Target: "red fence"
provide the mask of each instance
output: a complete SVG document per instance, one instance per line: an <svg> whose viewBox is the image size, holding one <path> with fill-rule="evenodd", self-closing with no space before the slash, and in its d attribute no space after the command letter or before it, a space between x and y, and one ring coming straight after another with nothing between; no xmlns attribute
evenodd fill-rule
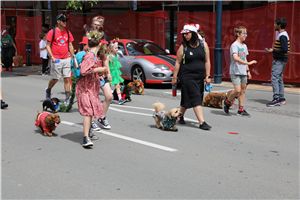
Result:
<svg viewBox="0 0 300 200"><path fill-rule="evenodd" d="M222 12L222 41L224 54L223 59L223 77L229 78L230 53L229 52L230 46L235 40L233 32L234 28L241 25L245 26L248 30L248 36L246 42L249 52L248 60L258 60L257 64L250 67L252 74L254 80L263 81L270 81L272 61L272 56L265 53L264 48L273 48L275 41L276 33L273 25L276 18L283 17L287 18L288 24L286 29L289 35L291 47L288 62L284 71L284 81L291 82L300 83L300 71L297 67L297 63L300 63L300 23L298 19L300 19L300 2L293 2L289 3L278 3L266 6L238 11ZM104 30L110 39L117 38L125 38L148 39L154 41L165 48L165 20L169 20L168 15L166 11L158 11L151 13L138 13L129 11L123 15L101 15L105 17ZM41 27L42 17L23 17L17 16L17 30L16 41L19 54L23 56L24 62L26 58L25 43L31 43L33 48L31 54L33 63L41 63L38 45L40 40L38 36L41 31ZM213 76L215 38L216 34L216 13L208 12L182 12L178 11L177 16L178 21L177 30L178 39L177 43L181 43L182 39L180 32L185 23L199 23L206 35L205 38L210 48L210 53L212 67L211 76ZM77 49L84 33L83 26L85 24L90 26L93 16L82 16L70 15L70 19L68 23L67 27L72 33L75 40L72 45ZM1 22L3 25L4 15L1 15Z"/></svg>
<svg viewBox="0 0 300 200"><path fill-rule="evenodd" d="M266 54L264 50L266 48L273 48L277 34L274 29L274 23L277 18L281 17L285 17L288 23L286 29L290 39L290 55L283 75L284 81L300 83L300 72L299 68L300 58L300 23L298 19L300 18L300 2L293 3L278 3L266 6L238 11L222 12L222 29L223 59L223 77L229 78L230 54L230 46L235 41L234 32L233 33L234 28L241 25L246 27L248 32L248 36L245 42L247 44L249 53L248 60L257 60L258 64L250 66L251 73L254 80L262 81L266 81L270 80L273 55ZM201 29L205 32L205 40L208 44L210 48L210 58L212 66L211 75L213 77L214 57L214 51L216 32L216 13L208 12L178 12L177 38L177 43L182 43L182 37L180 32L185 23L197 23L201 25Z"/></svg>
<svg viewBox="0 0 300 200"><path fill-rule="evenodd" d="M129 11L123 15L101 15L105 17L104 30L110 39L117 38L125 38L148 39L156 42L163 47L165 47L165 20L169 20L168 16L166 11L158 11L151 13L137 13ZM32 50L31 54L32 58L32 63L42 63L39 54L39 42L40 40L38 36L41 32L42 16L34 17L25 17L17 16L17 34L15 38L19 54L23 55L24 63L26 59L25 45L28 43L32 44ZM73 35L74 39L73 45L75 49L78 49L79 45L78 43L82 40L84 33L83 25L86 24L91 26L93 16L82 16L70 15L67 27Z"/></svg>

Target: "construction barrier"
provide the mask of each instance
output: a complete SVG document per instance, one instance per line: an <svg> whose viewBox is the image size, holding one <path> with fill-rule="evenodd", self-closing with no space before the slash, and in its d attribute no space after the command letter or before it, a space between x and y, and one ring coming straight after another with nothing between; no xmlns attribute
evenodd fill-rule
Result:
<svg viewBox="0 0 300 200"><path fill-rule="evenodd" d="M234 36L234 28L241 26L246 27L248 35L245 44L247 45L249 53L246 60L256 60L258 63L249 67L250 68L253 80L262 81L270 81L273 56L266 53L264 49L274 47L275 40L278 34L274 29L274 24L276 19L282 17L287 18L287 25L286 30L290 39L290 52L288 60L284 70L283 76L284 82L291 82L300 83L300 72L299 68L300 58L300 23L298 19L300 18L300 2L292 2L290 3L277 3L256 8L236 11L224 12L222 14L222 34L223 56L223 78L230 78L229 72L230 62L230 45L236 40ZM178 48L182 41L182 36L180 32L185 23L196 23L200 25L205 34L205 40L208 44L210 50L211 72L211 76L213 76L215 39L216 39L216 13L210 12L179 12L177 14L178 23L177 27L177 41L176 48Z"/></svg>

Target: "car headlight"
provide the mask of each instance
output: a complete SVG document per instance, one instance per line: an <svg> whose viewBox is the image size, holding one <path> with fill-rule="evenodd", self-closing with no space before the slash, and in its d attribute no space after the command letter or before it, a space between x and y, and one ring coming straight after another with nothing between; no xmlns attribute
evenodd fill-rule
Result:
<svg viewBox="0 0 300 200"><path fill-rule="evenodd" d="M164 70L169 70L170 68L170 67L164 64L155 64L154 66L159 69Z"/></svg>

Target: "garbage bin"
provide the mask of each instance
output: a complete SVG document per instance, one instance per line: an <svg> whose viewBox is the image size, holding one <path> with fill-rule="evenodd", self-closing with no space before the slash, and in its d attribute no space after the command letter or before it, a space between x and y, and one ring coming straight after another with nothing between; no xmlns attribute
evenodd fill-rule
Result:
<svg viewBox="0 0 300 200"><path fill-rule="evenodd" d="M32 46L29 42L27 45L26 43L26 66L31 66L32 65L31 60L31 56Z"/></svg>

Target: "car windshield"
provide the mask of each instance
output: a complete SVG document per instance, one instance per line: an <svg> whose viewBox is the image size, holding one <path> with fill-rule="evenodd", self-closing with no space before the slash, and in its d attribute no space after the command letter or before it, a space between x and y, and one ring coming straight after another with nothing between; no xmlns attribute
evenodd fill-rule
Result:
<svg viewBox="0 0 300 200"><path fill-rule="evenodd" d="M156 43L148 42L138 42L134 41L134 42L127 43L126 46L128 52L130 56L139 55L167 55L167 54L164 49L157 44Z"/></svg>

